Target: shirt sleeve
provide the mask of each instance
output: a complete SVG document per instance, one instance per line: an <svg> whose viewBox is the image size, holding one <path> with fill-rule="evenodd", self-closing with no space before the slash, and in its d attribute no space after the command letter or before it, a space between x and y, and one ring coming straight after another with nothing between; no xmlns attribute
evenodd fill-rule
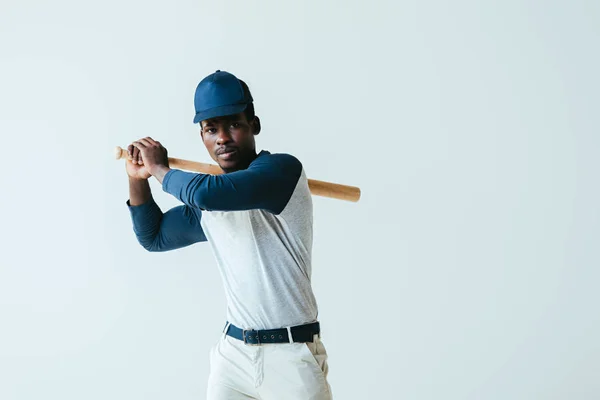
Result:
<svg viewBox="0 0 600 400"><path fill-rule="evenodd" d="M188 206L205 210L216 211L229 211L259 209L266 210L274 214L279 214L283 211L294 191L302 172L302 164L293 156L286 154L268 154L256 158L247 169L220 175L210 175L186 172L174 169L166 174L163 181L163 190L171 194Z"/></svg>
<svg viewBox="0 0 600 400"><path fill-rule="evenodd" d="M126 203L129 209L132 220L134 232L139 243L148 251L157 252L167 251L185 247L198 242L208 241L200 224L201 212L185 205L173 207L164 214L154 200L155 199L151 199L145 203L137 206L131 206L128 199Z"/></svg>

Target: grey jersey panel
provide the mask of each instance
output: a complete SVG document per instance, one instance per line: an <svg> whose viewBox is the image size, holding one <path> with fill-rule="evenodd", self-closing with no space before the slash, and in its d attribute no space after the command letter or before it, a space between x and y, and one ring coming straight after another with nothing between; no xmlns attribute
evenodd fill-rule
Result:
<svg viewBox="0 0 600 400"><path fill-rule="evenodd" d="M281 213L277 215L270 212L258 209L235 211L202 211L201 224L216 259L223 281L227 303L227 320L242 329L267 329L298 325L317 321L318 309L311 285L311 262L313 231L313 211L312 200L304 170L303 170L290 199Z"/></svg>

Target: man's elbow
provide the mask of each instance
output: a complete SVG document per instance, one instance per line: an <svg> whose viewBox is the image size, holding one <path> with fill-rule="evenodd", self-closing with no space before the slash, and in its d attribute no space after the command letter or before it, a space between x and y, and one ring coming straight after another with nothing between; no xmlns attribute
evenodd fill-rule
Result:
<svg viewBox="0 0 600 400"><path fill-rule="evenodd" d="M152 245L146 245L142 247L149 252L160 252L165 251L158 246Z"/></svg>
<svg viewBox="0 0 600 400"><path fill-rule="evenodd" d="M165 251L165 250L158 240L154 239L155 240L142 240L138 239L139 244L147 251L150 252L160 252Z"/></svg>

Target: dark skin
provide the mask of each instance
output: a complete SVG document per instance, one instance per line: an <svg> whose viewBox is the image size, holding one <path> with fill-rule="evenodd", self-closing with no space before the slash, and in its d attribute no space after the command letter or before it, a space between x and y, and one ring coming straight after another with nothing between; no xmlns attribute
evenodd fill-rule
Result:
<svg viewBox="0 0 600 400"><path fill-rule="evenodd" d="M235 115L224 116L202 121L200 134L204 144L212 159L227 173L245 169L257 156L255 148L255 135L259 134L261 129L259 117L255 117L249 122L243 112ZM129 161L125 163L130 183L130 205L139 205L149 200L151 196L147 180L153 175L162 184L164 177L170 170L168 163L167 149L158 142L149 137L134 142L128 146Z"/></svg>
<svg viewBox="0 0 600 400"><path fill-rule="evenodd" d="M201 121L201 137L212 159L227 173L247 168L252 161L257 157L254 136L260 133L260 120L255 116L253 120L248 121L244 113L232 115Z"/></svg>

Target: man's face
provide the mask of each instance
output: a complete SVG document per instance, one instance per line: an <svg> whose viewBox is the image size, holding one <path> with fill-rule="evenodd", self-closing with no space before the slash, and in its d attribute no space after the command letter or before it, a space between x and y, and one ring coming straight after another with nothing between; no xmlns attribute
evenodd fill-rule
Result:
<svg viewBox="0 0 600 400"><path fill-rule="evenodd" d="M238 170L247 168L251 161L256 157L254 136L255 134L255 124L248 121L244 113L215 118L201 121L201 137L210 155L219 165L226 172L232 172Z"/></svg>

